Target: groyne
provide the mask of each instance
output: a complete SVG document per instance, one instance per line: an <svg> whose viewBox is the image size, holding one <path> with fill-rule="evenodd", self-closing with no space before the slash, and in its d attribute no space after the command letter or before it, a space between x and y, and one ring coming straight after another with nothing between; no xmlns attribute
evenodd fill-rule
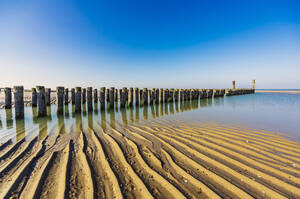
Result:
<svg viewBox="0 0 300 199"><path fill-rule="evenodd" d="M31 106L38 107L38 116L42 117L47 115L46 107L55 103L57 107L57 114L63 114L64 107L70 103L74 104L75 108L75 112L81 112L82 106L87 103L88 111L93 110L93 102L96 103L100 102L101 108L113 108L120 103L120 108L128 107L132 107L134 104L144 106L151 104L172 102L193 100L197 100L205 98L214 98L227 96L242 95L255 93L255 81L253 81L253 88L235 88L235 81L233 81L232 89L195 89L154 88L150 89L146 88L139 89L130 87L131 88L124 87L121 89L117 89L113 87L108 89L102 87L98 90L91 87L84 88L80 87L71 88L57 87L55 92L50 89L40 85L25 92L31 92L31 99L28 100L32 103L24 102L24 90L23 86L15 86L13 90L7 86L4 90L5 99L3 107L9 110L14 105L17 119L24 117L24 103L26 107L29 103ZM51 93L55 93L55 96L51 98ZM12 93L14 97L14 101L12 101Z"/></svg>

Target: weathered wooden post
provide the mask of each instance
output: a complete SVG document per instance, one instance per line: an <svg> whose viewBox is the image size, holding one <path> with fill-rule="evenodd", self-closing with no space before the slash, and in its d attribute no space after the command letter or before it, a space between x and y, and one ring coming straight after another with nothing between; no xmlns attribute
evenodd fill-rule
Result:
<svg viewBox="0 0 300 199"><path fill-rule="evenodd" d="M105 108L105 94L106 88L105 87L101 87L100 90L100 100L101 108Z"/></svg>
<svg viewBox="0 0 300 199"><path fill-rule="evenodd" d="M165 89L161 88L159 90L160 99L160 103L163 103L164 101L164 90Z"/></svg>
<svg viewBox="0 0 300 199"><path fill-rule="evenodd" d="M51 102L51 88L47 88L44 90L45 98L45 102L46 106L50 106Z"/></svg>
<svg viewBox="0 0 300 199"><path fill-rule="evenodd" d="M156 98L155 96L156 100L155 102L157 103L155 104L159 103L159 88L154 89L156 90Z"/></svg>
<svg viewBox="0 0 300 199"><path fill-rule="evenodd" d="M139 99L141 100L139 100L142 106L143 100L143 90L141 90L143 89L139 90Z"/></svg>
<svg viewBox="0 0 300 199"><path fill-rule="evenodd" d="M139 105L139 88L135 88L134 90L135 94L135 102L136 106Z"/></svg>
<svg viewBox="0 0 300 199"><path fill-rule="evenodd" d="M181 103L183 100L184 102L184 90L182 89L179 90L179 95Z"/></svg>
<svg viewBox="0 0 300 199"><path fill-rule="evenodd" d="M133 88L131 87L129 88L128 99L128 106L131 107L133 106L133 99L134 97L133 92Z"/></svg>
<svg viewBox="0 0 300 199"><path fill-rule="evenodd" d="M168 102L168 89L165 89L164 92L164 102Z"/></svg>
<svg viewBox="0 0 300 199"><path fill-rule="evenodd" d="M46 103L46 97L45 90L44 86L38 86L36 87L37 93L37 97L38 113L38 117L42 117L47 115L46 106L47 106Z"/></svg>
<svg viewBox="0 0 300 199"><path fill-rule="evenodd" d="M93 91L93 97L94 103L97 103L98 101L98 91L99 90L95 89Z"/></svg>
<svg viewBox="0 0 300 199"><path fill-rule="evenodd" d="M37 95L36 88L32 88L31 91L32 89L32 107L36 107L37 105Z"/></svg>
<svg viewBox="0 0 300 199"><path fill-rule="evenodd" d="M71 88L71 98L72 104L75 104L75 89L73 88Z"/></svg>
<svg viewBox="0 0 300 199"><path fill-rule="evenodd" d="M255 89L255 80L252 80L252 89Z"/></svg>
<svg viewBox="0 0 300 199"><path fill-rule="evenodd" d="M56 97L57 113L59 114L63 114L63 109L64 105L63 107L64 101L64 87L56 87Z"/></svg>
<svg viewBox="0 0 300 199"><path fill-rule="evenodd" d="M232 82L232 89L235 89L235 83L237 82L233 81Z"/></svg>
<svg viewBox="0 0 300 199"><path fill-rule="evenodd" d="M24 90L23 86L14 86L13 89L14 95L15 111L15 116L18 120L20 118L24 118Z"/></svg>
<svg viewBox="0 0 300 199"><path fill-rule="evenodd" d="M93 108L92 101L93 103L92 95L92 91L93 91L92 87L87 87L87 101L88 111L94 110L93 109Z"/></svg>
<svg viewBox="0 0 300 199"><path fill-rule="evenodd" d="M111 87L109 91L109 100L110 108L114 108L114 102L115 98L114 100L114 94L115 92L114 87Z"/></svg>
<svg viewBox="0 0 300 199"><path fill-rule="evenodd" d="M169 92L169 101L172 102L173 102L174 98L174 90L172 87Z"/></svg>
<svg viewBox="0 0 300 199"><path fill-rule="evenodd" d="M150 104L152 105L155 99L155 90L153 87L152 90L149 90L150 100Z"/></svg>
<svg viewBox="0 0 300 199"><path fill-rule="evenodd" d="M82 104L85 104L86 102L86 88L82 88L81 94L82 96L81 95Z"/></svg>
<svg viewBox="0 0 300 199"><path fill-rule="evenodd" d="M175 89L174 94L174 98L175 102L177 102L179 97L179 89Z"/></svg>
<svg viewBox="0 0 300 199"><path fill-rule="evenodd" d="M123 87L120 91L120 107L123 108L124 108L126 104L125 94L126 90L125 92L125 87Z"/></svg>
<svg viewBox="0 0 300 199"><path fill-rule="evenodd" d="M143 88L143 103L141 104L145 105L148 105L148 89L147 88Z"/></svg>
<svg viewBox="0 0 300 199"><path fill-rule="evenodd" d="M81 111L81 87L75 87L75 111L76 113L80 113Z"/></svg>
<svg viewBox="0 0 300 199"><path fill-rule="evenodd" d="M106 89L106 102L109 103L109 89Z"/></svg>
<svg viewBox="0 0 300 199"><path fill-rule="evenodd" d="M10 109L12 105L12 95L11 88L7 87L5 89L4 87L5 97L5 107L6 109Z"/></svg>
<svg viewBox="0 0 300 199"><path fill-rule="evenodd" d="M114 94L116 104L119 104L118 103L118 89L115 89L115 96ZM117 106L118 105L116 105L116 106Z"/></svg>
<svg viewBox="0 0 300 199"><path fill-rule="evenodd" d="M128 102L128 90L126 86L125 88L125 100L127 104Z"/></svg>
<svg viewBox="0 0 300 199"><path fill-rule="evenodd" d="M68 105L69 99L69 95L68 97L69 93L68 88L65 88L64 93L64 101L65 105Z"/></svg>

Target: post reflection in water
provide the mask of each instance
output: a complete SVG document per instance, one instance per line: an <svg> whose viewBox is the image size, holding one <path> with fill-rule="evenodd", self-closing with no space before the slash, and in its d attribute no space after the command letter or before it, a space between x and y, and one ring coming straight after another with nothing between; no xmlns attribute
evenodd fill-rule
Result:
<svg viewBox="0 0 300 199"><path fill-rule="evenodd" d="M163 108L164 104L162 102L160 105L160 116L163 116L164 114Z"/></svg>
<svg viewBox="0 0 300 199"><path fill-rule="evenodd" d="M115 111L109 111L110 117L110 124L112 128L116 128L115 119Z"/></svg>
<svg viewBox="0 0 300 199"><path fill-rule="evenodd" d="M138 122L139 122L139 113L140 109L139 105L136 105L135 108L135 121Z"/></svg>
<svg viewBox="0 0 300 199"><path fill-rule="evenodd" d="M102 108L101 111L101 126L103 130L106 130L106 114L104 110Z"/></svg>
<svg viewBox="0 0 300 199"><path fill-rule="evenodd" d="M88 114L88 125L89 129L93 130L94 129L93 122L93 114L94 113L90 112Z"/></svg>
<svg viewBox="0 0 300 199"><path fill-rule="evenodd" d="M94 129L94 123L99 114L100 124L103 129L107 129L106 125L110 125L112 128L116 128L116 118L126 127L130 122L131 124L140 122L140 114L142 114L142 120L148 120L150 115L152 119L170 115L174 115L175 113L188 111L211 106L224 106L225 101L227 103L225 98L219 97L221 98L206 98L199 100L166 102L162 103L155 103L146 105L138 105L131 107L120 108L117 102L114 107L110 108L108 103L105 108L100 108L99 103L95 102L94 105L94 110L90 111L87 110L86 104L83 104L81 113L75 113L75 105L70 104L65 106L63 115L51 115L56 114L55 105L47 106L47 112L53 114L47 114L47 116L41 118L37 117L37 107L31 107L32 116L33 120L33 124L38 124L39 128L39 136L41 140L49 133L47 127L54 127L56 120L52 120L57 117L57 131L61 134L67 133L68 125L70 128L71 132L81 131L88 126L89 128ZM17 139L22 139L25 135L25 124L30 130L32 125L28 119L15 120L12 109L3 110L0 120L0 129L3 128L1 123L5 122L5 130L14 128L14 121L16 121L16 135ZM72 123L70 112L75 120L76 124ZM230 106L236 102L231 99ZM110 118L110 122L108 124L106 116ZM29 134L32 131L28 131ZM151 111L151 114L148 112Z"/></svg>
<svg viewBox="0 0 300 199"><path fill-rule="evenodd" d="M65 127L65 123L64 116L63 115L57 114L58 128L58 133L61 134L65 134L66 132Z"/></svg>
<svg viewBox="0 0 300 199"><path fill-rule="evenodd" d="M42 118L35 117L37 118L33 118L33 120L34 124L38 124L39 140L43 140L48 134L47 123L47 118L42 117Z"/></svg>
<svg viewBox="0 0 300 199"><path fill-rule="evenodd" d="M133 123L134 121L133 111L133 107L129 107L129 119L130 123Z"/></svg>
<svg viewBox="0 0 300 199"><path fill-rule="evenodd" d="M82 117L81 113L77 113L75 114L76 126L76 132L81 132L83 130L82 123Z"/></svg>
<svg viewBox="0 0 300 199"><path fill-rule="evenodd" d="M164 109L165 115L166 115L170 114L168 112L168 102L165 102L164 105Z"/></svg>
<svg viewBox="0 0 300 199"><path fill-rule="evenodd" d="M155 105L151 104L150 105L151 110L152 118L156 118L156 116L154 106Z"/></svg>
<svg viewBox="0 0 300 199"><path fill-rule="evenodd" d="M24 118L19 118L21 119L16 120L16 141L18 141L24 138L25 138L26 133L25 132L25 122Z"/></svg>
<svg viewBox="0 0 300 199"><path fill-rule="evenodd" d="M169 110L170 110L170 114L172 114L173 116L174 112L174 102L170 102L169 107L170 105Z"/></svg>
<svg viewBox="0 0 300 199"><path fill-rule="evenodd" d="M144 105L143 110L143 119L146 120L148 119L148 105L146 105L148 104Z"/></svg>
<svg viewBox="0 0 300 199"><path fill-rule="evenodd" d="M120 108L122 119L123 125L126 126L128 125L127 117L126 108Z"/></svg>
<svg viewBox="0 0 300 199"><path fill-rule="evenodd" d="M64 107L65 117L67 120L69 117L69 113L70 115L69 110L69 106L67 105Z"/></svg>
<svg viewBox="0 0 300 199"><path fill-rule="evenodd" d="M159 102L155 103L155 107L156 117L159 117L159 103L157 103Z"/></svg>
<svg viewBox="0 0 300 199"><path fill-rule="evenodd" d="M12 111L11 109L5 109L6 115L6 128L9 129L13 128L13 124Z"/></svg>

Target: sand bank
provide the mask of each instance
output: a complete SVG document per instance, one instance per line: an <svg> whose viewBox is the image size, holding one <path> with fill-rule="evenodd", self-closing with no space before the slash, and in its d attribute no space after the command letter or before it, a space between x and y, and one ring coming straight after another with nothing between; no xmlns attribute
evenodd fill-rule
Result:
<svg viewBox="0 0 300 199"><path fill-rule="evenodd" d="M137 124L117 125L113 129L107 124L105 129L101 128L101 121L85 128L83 124L73 125L71 132L65 132L60 125L56 134L39 136L29 140L22 139L17 142L7 140L0 144L0 198L8 198L12 197L21 198L142 198L259 198L300 198L300 146L298 142L288 140L280 134L237 126L206 123L193 124L177 123L161 120L155 120Z"/></svg>

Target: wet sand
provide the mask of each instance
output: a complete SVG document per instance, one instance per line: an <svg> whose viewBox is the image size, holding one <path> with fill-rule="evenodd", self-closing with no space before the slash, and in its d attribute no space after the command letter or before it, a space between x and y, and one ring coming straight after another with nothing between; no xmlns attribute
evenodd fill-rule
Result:
<svg viewBox="0 0 300 199"><path fill-rule="evenodd" d="M71 128L73 132L66 132L63 125L59 125L59 133L52 135L42 135L28 140L22 139L14 143L10 140L3 141L0 145L0 198L145 198L242 198L300 198L300 146L298 142L288 140L284 135L267 131L247 128L240 126L211 123L186 123L161 119L145 121L134 124L122 125L117 122L113 129L108 123L104 128L100 121L86 127L84 123L77 123Z"/></svg>

